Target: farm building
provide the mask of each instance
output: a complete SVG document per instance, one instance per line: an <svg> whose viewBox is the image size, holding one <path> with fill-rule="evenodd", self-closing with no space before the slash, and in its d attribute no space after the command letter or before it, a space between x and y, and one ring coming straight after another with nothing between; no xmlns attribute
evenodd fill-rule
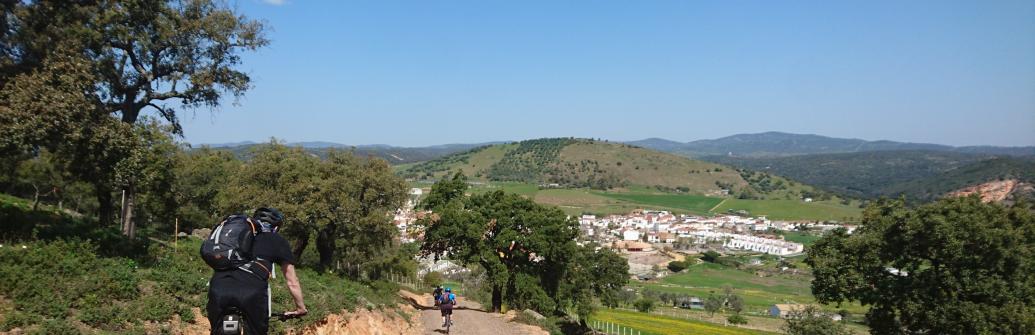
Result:
<svg viewBox="0 0 1035 335"><path fill-rule="evenodd" d="M785 318L790 317L792 313L805 309L806 305L800 304L776 304L770 307L769 312L770 316Z"/></svg>
<svg viewBox="0 0 1035 335"><path fill-rule="evenodd" d="M702 300L696 297L692 297L686 300L682 300L678 303L680 308L689 309L704 309L704 304Z"/></svg>

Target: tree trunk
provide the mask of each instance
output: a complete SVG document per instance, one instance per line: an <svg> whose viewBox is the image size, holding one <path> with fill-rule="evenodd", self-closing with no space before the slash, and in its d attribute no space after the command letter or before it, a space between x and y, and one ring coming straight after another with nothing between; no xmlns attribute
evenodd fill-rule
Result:
<svg viewBox="0 0 1035 335"><path fill-rule="evenodd" d="M492 306L492 313L499 313L502 308L502 293L503 289L502 285L493 284L492 291L492 296L491 300Z"/></svg>
<svg viewBox="0 0 1035 335"><path fill-rule="evenodd" d="M133 186L124 188L125 196L125 203L122 209L122 233L130 239L135 239L135 224L133 220L133 215L135 199L135 192Z"/></svg>
<svg viewBox="0 0 1035 335"><path fill-rule="evenodd" d="M99 205L98 210L98 218L100 226L106 226L112 223L114 214L114 207L112 203L113 199L112 198L111 190L105 187L97 186L96 190L96 194Z"/></svg>
<svg viewBox="0 0 1035 335"><path fill-rule="evenodd" d="M32 211L36 211L38 210L39 200L40 195L39 188L35 185L33 185L34 191L33 203L32 207Z"/></svg>
<svg viewBox="0 0 1035 335"><path fill-rule="evenodd" d="M309 242L309 232L305 232L298 235L296 239L294 247L292 251L296 262L300 262L303 253Z"/></svg>
<svg viewBox="0 0 1035 335"><path fill-rule="evenodd" d="M320 260L318 268L318 271L324 271L332 265L334 258L335 246L336 224L331 222L318 232L317 237L316 244Z"/></svg>

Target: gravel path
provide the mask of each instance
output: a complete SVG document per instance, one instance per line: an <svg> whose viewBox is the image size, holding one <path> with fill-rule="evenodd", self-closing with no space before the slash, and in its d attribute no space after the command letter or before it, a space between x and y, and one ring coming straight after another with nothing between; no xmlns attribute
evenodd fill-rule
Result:
<svg viewBox="0 0 1035 335"><path fill-rule="evenodd" d="M454 308L452 317L453 323L450 334L461 335L474 335L478 334L499 335L535 335L546 334L546 332L536 327L508 321L503 315L481 311L482 307L477 302L467 301L462 297L457 297L459 308ZM421 318L425 335L444 334L446 329L442 327L442 322L440 311L432 305L432 299L430 295L422 297L427 303L423 305Z"/></svg>

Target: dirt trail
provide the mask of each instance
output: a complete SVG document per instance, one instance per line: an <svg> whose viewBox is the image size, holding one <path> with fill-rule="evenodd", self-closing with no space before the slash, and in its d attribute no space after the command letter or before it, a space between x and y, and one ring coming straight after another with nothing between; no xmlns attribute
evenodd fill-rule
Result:
<svg viewBox="0 0 1035 335"><path fill-rule="evenodd" d="M483 311L481 305L472 301L468 301L459 295L457 298L459 307L454 309L452 318L454 323L449 334L464 335L480 334L503 335L548 335L548 333L540 328L510 321L513 317L513 313L502 315ZM407 292L404 296L422 310L421 319L425 335L445 334L445 330L442 326L441 312L433 306L433 298L428 294L417 296Z"/></svg>

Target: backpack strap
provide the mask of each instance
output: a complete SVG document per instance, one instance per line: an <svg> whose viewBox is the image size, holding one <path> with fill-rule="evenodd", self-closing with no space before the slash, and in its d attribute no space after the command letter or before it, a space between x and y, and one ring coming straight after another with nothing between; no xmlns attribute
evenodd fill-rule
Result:
<svg viewBox="0 0 1035 335"><path fill-rule="evenodd" d="M214 240L216 244L219 244L219 236L222 231L222 229L227 221L227 219L224 219L212 232L210 235L209 239L210 239Z"/></svg>

